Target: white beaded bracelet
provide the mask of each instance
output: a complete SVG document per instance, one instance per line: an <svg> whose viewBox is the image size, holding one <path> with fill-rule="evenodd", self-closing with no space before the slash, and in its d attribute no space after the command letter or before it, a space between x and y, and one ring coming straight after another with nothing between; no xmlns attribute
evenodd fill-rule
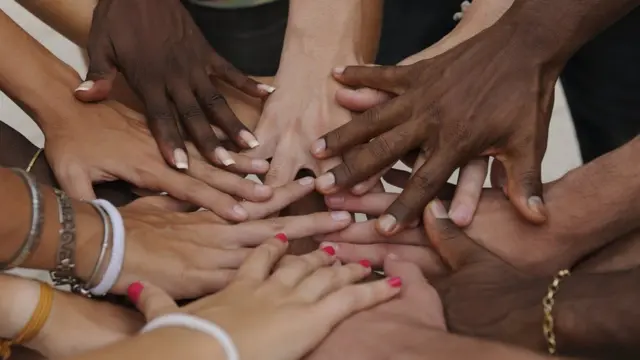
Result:
<svg viewBox="0 0 640 360"><path fill-rule="evenodd" d="M89 291L94 295L100 296L106 294L115 284L122 270L124 260L125 244L125 233L123 220L117 208L108 201L101 199L92 201L92 203L101 208L107 213L111 223L111 227L113 236L109 262L106 270L100 282L93 288Z"/></svg>
<svg viewBox="0 0 640 360"><path fill-rule="evenodd" d="M226 355L228 360L238 360L240 359L238 351L230 336L224 330L214 323L194 316L182 313L172 313L155 318L147 323L140 332L145 333L159 328L170 327L182 327L201 332L209 335L216 339L222 348Z"/></svg>

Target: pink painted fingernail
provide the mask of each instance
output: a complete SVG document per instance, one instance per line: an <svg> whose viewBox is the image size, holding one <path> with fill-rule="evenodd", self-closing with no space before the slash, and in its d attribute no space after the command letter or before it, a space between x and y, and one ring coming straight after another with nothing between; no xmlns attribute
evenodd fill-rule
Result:
<svg viewBox="0 0 640 360"><path fill-rule="evenodd" d="M387 281L390 286L394 288L398 288L402 286L402 282L401 278L397 277L390 277L392 278L388 278Z"/></svg>
<svg viewBox="0 0 640 360"><path fill-rule="evenodd" d="M368 260L364 259L359 261L359 264L366 268L370 268L371 266L371 262Z"/></svg>
<svg viewBox="0 0 640 360"><path fill-rule="evenodd" d="M284 243L287 243L288 241L288 240L287 236L283 233L279 233L275 235L275 237Z"/></svg>
<svg viewBox="0 0 640 360"><path fill-rule="evenodd" d="M131 283L127 289L127 294L130 301L136 305L139 300L140 296L144 288L144 287L142 283L138 281L138 282Z"/></svg>
<svg viewBox="0 0 640 360"><path fill-rule="evenodd" d="M324 246L323 248L322 246L322 251L323 251L327 254L331 256L334 256L336 252L335 248L331 246Z"/></svg>

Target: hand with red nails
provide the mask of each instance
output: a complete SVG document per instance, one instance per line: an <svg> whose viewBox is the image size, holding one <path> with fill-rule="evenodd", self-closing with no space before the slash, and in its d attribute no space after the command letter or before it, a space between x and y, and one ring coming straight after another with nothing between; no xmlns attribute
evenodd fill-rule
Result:
<svg viewBox="0 0 640 360"><path fill-rule="evenodd" d="M492 27L439 56L407 66L391 67L350 67L334 70L335 79L346 85L379 89L397 95L394 99L354 116L349 123L325 135L311 149L319 160L341 154L343 163L317 179L318 189L327 195L351 186L377 173L414 149L422 150L426 162L418 167L405 190L378 221L378 230L387 235L395 233L415 219L457 168L480 156L492 155L504 164L508 175L507 186L511 202L526 219L537 224L543 223L547 216L542 197L540 166L546 148L548 127L554 96L554 86L561 66L560 62L542 66L529 53L527 48L508 32ZM473 101L466 101L473 95Z"/></svg>
<svg viewBox="0 0 640 360"><path fill-rule="evenodd" d="M339 325L335 329L305 360L344 359L359 359L384 360L402 357L411 349L418 347L425 342L425 332L430 333L434 331L446 332L446 325L441 301L436 291L423 276L419 268L415 264L391 257L386 257L384 265L385 275L400 277L402 281L402 289L399 296L390 301L361 312L349 318Z"/></svg>
<svg viewBox="0 0 640 360"><path fill-rule="evenodd" d="M137 282L129 286L129 296L148 320L170 313L187 313L213 323L223 329L230 337L238 350L240 359L297 360L314 348L341 322L357 312L390 300L401 291L401 279L391 278L367 283L355 284L370 274L371 269L358 264L330 266L336 258L321 249L302 256L291 256L280 262L287 249L286 235L266 240L253 251L239 269L231 283L223 290L179 308L169 295L154 285L146 282Z"/></svg>
<svg viewBox="0 0 640 360"><path fill-rule="evenodd" d="M139 188L166 192L173 197L211 210L222 218L234 221L244 221L247 217L246 212L234 197L260 202L267 200L273 195L273 189L211 165L190 145L190 168L180 172L169 167L163 159L141 115L116 102L107 101L97 104L84 104L76 102L64 108L69 114L61 114L61 121L51 121L45 126L46 138L45 153L60 185L71 197L87 200L96 199L92 184L117 180L124 180ZM248 173L265 173L268 169L268 162L261 160L252 160L244 156L233 155L237 163L229 168L241 174Z"/></svg>
<svg viewBox="0 0 640 360"><path fill-rule="evenodd" d="M180 0L100 0L95 8L88 43L89 68L86 80L76 91L76 96L80 101L91 102L106 99L110 93L117 71L121 71L129 83L144 103L149 127L166 162L178 169L187 169L189 165L187 151L178 123L182 125L198 149L207 160L228 165L232 160L211 128L211 123L221 128L236 145L244 149L256 148L259 144L256 139L235 115L210 78L217 78L247 94L256 97L265 97L275 89L258 83L243 74L215 52L207 42Z"/></svg>
<svg viewBox="0 0 640 360"><path fill-rule="evenodd" d="M162 288L172 297L178 299L189 299L208 294L225 287L253 249L270 236L280 232L286 232L291 240L341 230L352 222L349 212L322 212L301 216L268 218L271 214L276 213L314 190L313 178L304 178L276 189L272 198L266 202L254 203L245 201L242 206L247 212L248 221L237 224L230 223L208 211L199 211L191 213L175 212L189 210L184 204L178 204L166 197L155 197L143 198L121 209L126 235L125 257L123 271L111 292L122 295L130 283L137 280L149 281ZM100 245L103 236L97 231L89 250L93 253Z"/></svg>

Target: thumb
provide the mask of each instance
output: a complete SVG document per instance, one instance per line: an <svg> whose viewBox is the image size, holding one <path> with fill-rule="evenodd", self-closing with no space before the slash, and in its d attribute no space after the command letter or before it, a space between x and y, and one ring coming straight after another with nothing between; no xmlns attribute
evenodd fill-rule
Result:
<svg viewBox="0 0 640 360"><path fill-rule="evenodd" d="M411 77L411 72L412 66L376 66L370 65L368 66L351 66L333 69L334 78L342 84L354 87L367 87L380 90L399 95L405 92L410 85Z"/></svg>
<svg viewBox="0 0 640 360"><path fill-rule="evenodd" d="M439 199L434 199L425 210L424 217L424 224L427 235L435 249L444 261L455 271L472 262L478 260L478 257L486 255L486 252L480 247L449 219L447 212Z"/></svg>
<svg viewBox="0 0 640 360"><path fill-rule="evenodd" d="M110 55L110 51L105 51L100 48L90 47L88 52L89 56L89 67L87 75L84 82L77 87L74 93L77 99L84 102L93 102L107 100L117 74L117 71Z"/></svg>
<svg viewBox="0 0 640 360"><path fill-rule="evenodd" d="M534 151L530 151L525 154L511 159L506 163L507 187L507 193L510 200L520 214L533 223L540 224L544 223L547 218L547 212L543 201L542 192L541 169L541 160L539 160Z"/></svg>
<svg viewBox="0 0 640 360"><path fill-rule="evenodd" d="M72 169L57 176L58 183L61 189L71 198L88 201L96 199L96 197L91 179L86 171L79 169Z"/></svg>
<svg viewBox="0 0 640 360"><path fill-rule="evenodd" d="M127 206L128 208L144 209L161 210L171 212L191 212L196 211L198 207L188 202L176 199L167 195L160 195L156 196L148 196L137 199Z"/></svg>
<svg viewBox="0 0 640 360"><path fill-rule="evenodd" d="M147 321L149 321L157 317L165 314L179 311L179 308L173 299L164 291L160 288L146 282L133 282L127 289L127 294L130 301L135 304L137 309L144 315Z"/></svg>
<svg viewBox="0 0 640 360"><path fill-rule="evenodd" d="M385 92L368 88L361 88L356 90L345 88L341 88L336 91L336 101L338 104L351 111L359 112L363 112L369 109L385 102L390 99L390 95Z"/></svg>

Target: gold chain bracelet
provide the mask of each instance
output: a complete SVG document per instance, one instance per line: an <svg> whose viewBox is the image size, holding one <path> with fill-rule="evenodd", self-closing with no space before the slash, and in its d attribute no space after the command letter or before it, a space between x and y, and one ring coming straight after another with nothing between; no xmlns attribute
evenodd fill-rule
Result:
<svg viewBox="0 0 640 360"><path fill-rule="evenodd" d="M34 155L28 165L25 170L28 173L30 173L35 164L43 150L43 148L39 148Z"/></svg>
<svg viewBox="0 0 640 360"><path fill-rule="evenodd" d="M558 292L560 283L564 278L570 275L570 271L567 269L562 269L554 277L552 283L548 286L548 291L542 301L544 315L543 324L543 334L547 342L548 350L548 354L554 355L557 351L556 339L554 329L554 320L552 312L555 301L554 297Z"/></svg>

